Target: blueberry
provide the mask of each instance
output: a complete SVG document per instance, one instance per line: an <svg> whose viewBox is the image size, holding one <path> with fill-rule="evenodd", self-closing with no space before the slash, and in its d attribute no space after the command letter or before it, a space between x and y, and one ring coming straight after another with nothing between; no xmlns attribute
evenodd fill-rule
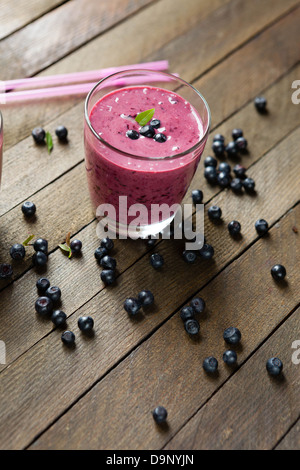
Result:
<svg viewBox="0 0 300 470"><path fill-rule="evenodd" d="M209 183L213 184L217 183L217 178L218 176L216 168L212 166L209 166L205 168L204 172L204 176Z"/></svg>
<svg viewBox="0 0 300 470"><path fill-rule="evenodd" d="M32 130L32 136L35 142L39 144L44 143L46 135L46 133L44 129L40 127L37 127Z"/></svg>
<svg viewBox="0 0 300 470"><path fill-rule="evenodd" d="M61 339L64 344L68 346L70 346L74 344L75 342L75 336L73 332L68 330L64 332L63 332L61 336Z"/></svg>
<svg viewBox="0 0 300 470"><path fill-rule="evenodd" d="M126 136L133 140L137 140L139 138L140 134L135 130L131 130L133 129L126 131Z"/></svg>
<svg viewBox="0 0 300 470"><path fill-rule="evenodd" d="M219 141L223 143L225 142L225 138L224 136L220 134L216 134L213 138L213 141Z"/></svg>
<svg viewBox="0 0 300 470"><path fill-rule="evenodd" d="M4 264L0 264L0 279L6 279L11 278L13 274L13 270L11 265L6 263L2 263Z"/></svg>
<svg viewBox="0 0 300 470"><path fill-rule="evenodd" d="M141 307L141 302L137 299L133 298L129 297L131 298L127 298L124 303L124 308L126 312L130 315L136 315L139 311Z"/></svg>
<svg viewBox="0 0 300 470"><path fill-rule="evenodd" d="M280 281L284 279L286 275L286 270L284 266L279 264L275 264L271 269L271 274L273 278L277 281Z"/></svg>
<svg viewBox="0 0 300 470"><path fill-rule="evenodd" d="M45 293L45 296L49 297L52 301L54 303L58 302L60 300L61 296L61 291L59 287L55 286L52 286L48 288Z"/></svg>
<svg viewBox="0 0 300 470"><path fill-rule="evenodd" d="M73 254L79 254L81 252L82 246L82 242L80 240L76 239L75 239L70 242L70 247Z"/></svg>
<svg viewBox="0 0 300 470"><path fill-rule="evenodd" d="M38 238L34 243L33 247L36 252L40 251L46 254L48 253L48 241L44 239L40 238Z"/></svg>
<svg viewBox="0 0 300 470"><path fill-rule="evenodd" d="M238 149L235 142L236 141L232 141L228 143L225 150L226 150L228 156L231 157L236 157L238 154Z"/></svg>
<svg viewBox="0 0 300 470"><path fill-rule="evenodd" d="M39 251L35 253L34 254L32 257L33 264L38 267L41 267L46 265L48 260L48 258L47 254L46 254L41 251Z"/></svg>
<svg viewBox="0 0 300 470"><path fill-rule="evenodd" d="M24 245L17 243L10 248L10 254L11 258L15 260L19 260L24 259L25 255L25 249Z"/></svg>
<svg viewBox="0 0 300 470"><path fill-rule="evenodd" d="M167 410L164 407L160 406L159 406L155 408L152 413L154 419L157 424L161 424L166 422L168 413L167 414Z"/></svg>
<svg viewBox="0 0 300 470"><path fill-rule="evenodd" d="M100 265L105 268L108 269L114 270L116 267L116 262L115 258L112 257L108 255L104 255L100 260Z"/></svg>
<svg viewBox="0 0 300 470"><path fill-rule="evenodd" d="M228 224L228 228L230 235L234 236L240 233L241 229L241 224L237 221L233 220Z"/></svg>
<svg viewBox="0 0 300 470"><path fill-rule="evenodd" d="M214 373L217 371L218 367L218 362L216 358L212 356L208 356L210 357L205 358L203 362L203 369L208 373Z"/></svg>
<svg viewBox="0 0 300 470"><path fill-rule="evenodd" d="M231 344L236 344L240 342L241 338L241 333L239 329L234 327L230 327L226 329L225 328L223 335L223 337L226 343Z"/></svg>
<svg viewBox="0 0 300 470"><path fill-rule="evenodd" d="M211 166L216 168L217 166L217 159L211 156L207 156L204 161L204 167L208 167Z"/></svg>
<svg viewBox="0 0 300 470"><path fill-rule="evenodd" d="M157 142L162 143L166 141L167 140L167 136L165 134L161 133L158 133L154 135L154 140Z"/></svg>
<svg viewBox="0 0 300 470"><path fill-rule="evenodd" d="M237 193L241 193L243 188L243 184L241 179L239 178L235 178L231 181L230 185L231 189L235 192Z"/></svg>
<svg viewBox="0 0 300 470"><path fill-rule="evenodd" d="M138 300L141 304L143 306L148 306L153 304L154 302L154 296L152 292L148 290L142 290L138 295Z"/></svg>
<svg viewBox="0 0 300 470"><path fill-rule="evenodd" d="M23 213L26 217L32 217L36 212L36 208L35 204L29 201L27 201L23 203L21 208Z"/></svg>
<svg viewBox="0 0 300 470"><path fill-rule="evenodd" d="M107 238L102 239L100 245L102 248L106 248L108 252L114 248L114 244L113 239L112 241L109 237L105 237Z"/></svg>
<svg viewBox="0 0 300 470"><path fill-rule="evenodd" d="M108 250L106 248L102 247L98 247L95 251L94 254L95 258L99 261L101 260L101 258L108 254Z"/></svg>
<svg viewBox="0 0 300 470"><path fill-rule="evenodd" d="M197 189L192 191L192 199L194 204L201 204L203 200L203 192L199 189Z"/></svg>
<svg viewBox="0 0 300 470"><path fill-rule="evenodd" d="M229 186L231 182L231 177L229 173L223 171L219 173L217 179L219 185L224 188Z"/></svg>
<svg viewBox="0 0 300 470"><path fill-rule="evenodd" d="M215 155L215 156L220 157L218 156L223 156L225 149L225 147L224 142L223 142L219 140L215 140L212 145L212 149Z"/></svg>
<svg viewBox="0 0 300 470"><path fill-rule="evenodd" d="M206 260L211 259L214 255L214 248L209 244L205 243L201 249L200 248L199 253L200 257L201 257Z"/></svg>
<svg viewBox="0 0 300 470"><path fill-rule="evenodd" d="M78 322L78 326L80 330L84 332L88 332L92 330L94 326L94 321L92 317L88 316L82 316L84 317L79 317Z"/></svg>
<svg viewBox="0 0 300 470"><path fill-rule="evenodd" d="M64 126L60 125L55 129L55 133L59 140L65 142L67 140L68 132L67 128Z"/></svg>
<svg viewBox="0 0 300 470"><path fill-rule="evenodd" d="M236 146L239 151L244 152L247 148L248 144L247 140L243 137L238 137L235 142Z"/></svg>
<svg viewBox="0 0 300 470"><path fill-rule="evenodd" d="M182 308L180 313L180 317L183 321L184 322L191 319L193 320L195 317L195 313L194 309L190 306L186 306Z"/></svg>
<svg viewBox="0 0 300 470"><path fill-rule="evenodd" d="M36 283L36 286L39 292L44 293L50 286L50 281L46 278L39 278Z"/></svg>
<svg viewBox="0 0 300 470"><path fill-rule="evenodd" d="M234 166L233 171L237 178L244 179L246 176L246 168L243 166L239 164L238 164Z"/></svg>
<svg viewBox="0 0 300 470"><path fill-rule="evenodd" d="M226 364L231 365L232 365L236 364L237 360L237 355L235 351L231 350L226 350L223 355L223 360Z"/></svg>
<svg viewBox="0 0 300 470"><path fill-rule="evenodd" d="M222 215L222 211L220 207L218 206L214 205L210 207L209 207L208 211L208 215L211 220L220 220Z"/></svg>
<svg viewBox="0 0 300 470"><path fill-rule="evenodd" d="M226 162L221 162L219 165L219 169L218 167L219 172L224 172L230 174L231 170L231 166Z"/></svg>
<svg viewBox="0 0 300 470"><path fill-rule="evenodd" d="M185 320L184 326L186 331L189 335L193 336L198 334L200 330L200 326L198 321L195 319L190 319L186 321Z"/></svg>
<svg viewBox="0 0 300 470"><path fill-rule="evenodd" d="M110 285L114 283L116 279L115 271L111 269L104 269L101 273L100 275L101 279L106 285Z"/></svg>
<svg viewBox="0 0 300 470"><path fill-rule="evenodd" d="M43 315L47 315L52 313L53 309L53 305L52 301L49 297L45 296L42 296L38 298L35 303L35 309L38 314Z"/></svg>
<svg viewBox="0 0 300 470"><path fill-rule="evenodd" d="M206 304L205 303L204 299L200 298L194 298L190 303L190 305L196 314L197 313L202 313L205 309Z"/></svg>
<svg viewBox="0 0 300 470"><path fill-rule="evenodd" d="M281 372L283 368L283 364L281 360L279 358L273 357L269 359L268 360L266 364L266 368L269 374L273 376L278 376Z"/></svg>
<svg viewBox="0 0 300 470"><path fill-rule="evenodd" d="M142 136L150 138L154 137L155 133L155 129L150 125L146 125L142 127L141 127L139 131Z"/></svg>
<svg viewBox="0 0 300 470"><path fill-rule="evenodd" d="M150 257L150 262L152 266L156 269L161 268L163 266L164 262L163 256L158 253L152 253Z"/></svg>
<svg viewBox="0 0 300 470"><path fill-rule="evenodd" d="M265 112L266 110L267 102L266 98L262 96L255 97L254 104L256 108L259 112Z"/></svg>
<svg viewBox="0 0 300 470"><path fill-rule="evenodd" d="M265 235L263 234L267 233L269 226L267 221L263 219L260 219L255 222L255 228L258 234L261 235Z"/></svg>
<svg viewBox="0 0 300 470"><path fill-rule="evenodd" d="M156 129L160 127L161 123L160 120L156 119L152 119L150 123L151 126Z"/></svg>
<svg viewBox="0 0 300 470"><path fill-rule="evenodd" d="M232 137L234 141L239 138L242 137L243 137L243 130L238 128L236 128L232 130Z"/></svg>
<svg viewBox="0 0 300 470"><path fill-rule="evenodd" d="M67 319L67 316L63 311L59 310L54 310L51 316L51 320L54 324L54 325L58 327L65 324Z"/></svg>
<svg viewBox="0 0 300 470"><path fill-rule="evenodd" d="M197 257L196 252L191 250L184 250L182 254L184 261L189 264L193 264L196 261Z"/></svg>
<svg viewBox="0 0 300 470"><path fill-rule="evenodd" d="M252 192L253 192L255 187L255 183L253 179L248 177L244 180L243 181L243 185L246 191L251 193Z"/></svg>
<svg viewBox="0 0 300 470"><path fill-rule="evenodd" d="M150 239L147 239L146 243L149 248L151 248L155 245L156 241L156 239L148 238Z"/></svg>

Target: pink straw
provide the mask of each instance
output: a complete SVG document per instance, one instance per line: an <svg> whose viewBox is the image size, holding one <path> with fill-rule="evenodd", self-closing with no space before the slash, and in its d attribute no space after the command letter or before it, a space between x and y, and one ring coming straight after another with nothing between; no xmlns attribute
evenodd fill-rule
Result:
<svg viewBox="0 0 300 470"><path fill-rule="evenodd" d="M74 95L85 95L97 84L95 83L86 83L75 85L45 88L33 90L26 90L17 92L1 93L0 96L0 104L10 104L22 101L29 101L47 98L51 98L64 97ZM129 77L126 79L116 79L107 86L125 86L143 84L145 83L145 77L141 76L137 76L135 77ZM169 76L154 74L147 77L147 81L170 81ZM178 74L172 74L177 77L178 77Z"/></svg>
<svg viewBox="0 0 300 470"><path fill-rule="evenodd" d="M160 61L157 61L145 63L122 66L108 68L104 69L55 75L48 76L27 78L4 81L0 81L0 93L18 88L35 88L52 86L57 85L68 85L78 83L96 82L105 77L111 74L125 70L140 69L147 69L155 71L160 71L167 70L169 65L167 60Z"/></svg>

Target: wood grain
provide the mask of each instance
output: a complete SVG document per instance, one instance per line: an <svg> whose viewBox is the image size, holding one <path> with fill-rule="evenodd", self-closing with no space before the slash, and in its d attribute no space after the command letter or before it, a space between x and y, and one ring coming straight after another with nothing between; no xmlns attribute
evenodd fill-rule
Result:
<svg viewBox="0 0 300 470"><path fill-rule="evenodd" d="M0 424L0 433L3 446L21 447L45 426L76 399L122 357L159 325L177 308L211 279L228 263L256 239L254 222L260 215L263 208L272 207L272 216L269 212L268 220L271 224L299 199L299 189L297 183L299 129L253 166L249 174L256 179L259 190L258 198L246 196L243 202L243 212L239 211L239 219L242 225L243 239L238 242L228 236L225 224L217 228L206 222L206 236L215 247L216 255L213 263L205 262L189 267L181 260L177 245L164 240L158 250L165 258L166 266L159 274L150 267L148 257L143 257L129 270L119 277L118 289L103 289L68 319L69 328L76 330L76 322L79 315L91 315L95 317L97 333L91 344L78 334L77 349L71 352L60 346L59 331L53 331L25 353L1 373L3 398L2 407L3 421L11 434L5 433ZM253 265L253 272L260 270L260 276L264 277L274 263L280 261L290 269L288 288L278 290L270 277L265 286L270 292L270 302L280 302L290 310L295 304L298 296L295 255L298 240L295 233L290 242L291 250L282 252L278 247L279 242L275 235L258 243L259 256L251 256L251 263L258 259L260 268ZM31 291L23 289L23 316L10 304L7 289L3 292L6 317L18 325L14 329L6 327L2 335L12 355L16 358L30 337L33 345L38 339L29 317L34 300ZM125 298L138 292L145 287L152 290L157 299L156 312L149 312L142 321L132 323L121 307ZM224 192L215 198L223 209L225 222L230 221L241 201L234 196ZM59 283L64 293L73 288L72 295L80 301L81 295L75 294L79 284L81 289L90 289L89 284L72 282L73 270L67 271ZM248 289L243 289L249 300L243 298L242 303L258 301L266 295L253 296ZM33 408L27 408L21 405L36 396L37 386L39 399ZM25 420L27 424L27 436L19 435L17 430ZM225 289L221 302L225 309L221 321L229 321L226 309ZM236 260L232 267L236 281L240 279L241 274ZM17 417L4 397L10 397L11 403L18 403ZM296 216L299 212L299 208L291 213L292 222L288 226L291 232L291 224L296 225ZM18 299L18 282L10 292ZM13 386L18 376L18 383L28 384L20 389ZM59 403L50 397L52 393L61 397ZM279 320L275 311L271 321ZM33 291L36 276L33 276L31 283ZM53 266L57 264L55 251L53 258ZM87 369L85 353L89 358L89 366ZM224 289L227 277L221 278ZM281 230L282 223L271 233ZM293 176L289 172L290 164L294 170ZM73 374L81 380L70 380ZM229 296L227 306L231 303L233 296ZM285 152L289 153L289 162L285 157ZM43 406L46 395L48 406ZM91 250L86 256L94 257ZM248 272L245 268L245 274L248 283ZM280 197L285 190L285 198ZM220 321L219 329L224 326ZM44 371L48 371L46 380ZM231 292L229 285L226 291ZM251 320L255 321L256 315Z"/></svg>
<svg viewBox="0 0 300 470"><path fill-rule="evenodd" d="M280 445L276 446L276 450L300 450L300 420L298 419L296 423L287 434L279 444Z"/></svg>
<svg viewBox="0 0 300 470"><path fill-rule="evenodd" d="M223 365L221 357L226 346L222 340L223 330L229 326L237 326L242 332L242 342L238 350L239 363L243 362L286 316L300 299L297 290L299 278L295 256L298 240L296 235L290 238L291 226L299 219L300 205L271 230L269 240L261 239L220 274L200 292L207 303L207 313L200 318L201 335L198 341L193 341L185 334L179 314L175 315L95 386L59 420L35 442L32 449L158 449L165 445L197 410L208 400L213 392L231 375L232 371ZM258 401L257 384L262 391L262 399L270 393L265 403L266 410L261 419L265 418L264 430L272 432L272 427L275 423L274 411L288 411L276 417L277 428L276 437L280 427L283 432L298 412L299 396L295 383L297 370L290 362L290 341L299 333L298 311L282 330L282 335L271 337L266 347L249 361L250 372L247 363L236 377L244 377L225 396L231 405L228 409L242 433L248 422L240 419L247 402ZM285 363L286 382L281 387L269 378L265 370L265 362L270 354L278 354ZM288 270L288 284L281 287L275 284L270 275L270 265L280 258ZM156 405L166 406L169 415L167 428L160 429L155 426L151 412ZM219 374L215 377L208 377L202 369L202 360L209 355L215 355L219 361ZM218 426L207 426L202 427L213 440L213 432L218 432ZM226 420L218 414L218 424L221 429L226 426ZM283 242L289 236L291 250L286 250ZM237 407L231 398L241 393ZM214 415L210 413L210 420L214 423ZM249 272L253 274L249 283ZM252 383L257 392L251 390ZM238 443L240 436L235 436ZM250 418L249 426L253 426Z"/></svg>

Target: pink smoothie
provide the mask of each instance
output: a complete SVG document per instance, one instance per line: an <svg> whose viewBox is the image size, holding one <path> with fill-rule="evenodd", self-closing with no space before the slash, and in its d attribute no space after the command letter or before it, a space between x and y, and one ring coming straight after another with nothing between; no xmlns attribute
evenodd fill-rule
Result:
<svg viewBox="0 0 300 470"><path fill-rule="evenodd" d="M85 132L86 166L91 197L95 207L105 203L113 204L117 209L118 205L118 196L126 195L128 199L128 206L135 203L142 203L149 209L152 204L168 204L181 203L195 172L205 145L205 140L192 151L188 151L199 142L204 134L203 126L200 116L192 105L177 94L160 88L135 86L119 89L104 96L94 105L89 116L92 127L102 139L114 148L109 147L96 138L86 124ZM160 120L160 127L154 131L165 134L168 139L164 142L158 142L153 139L141 135L137 140L132 140L125 133L131 129L139 131L140 125L133 119L137 114L155 107L154 119ZM183 157L181 152L187 152Z"/></svg>

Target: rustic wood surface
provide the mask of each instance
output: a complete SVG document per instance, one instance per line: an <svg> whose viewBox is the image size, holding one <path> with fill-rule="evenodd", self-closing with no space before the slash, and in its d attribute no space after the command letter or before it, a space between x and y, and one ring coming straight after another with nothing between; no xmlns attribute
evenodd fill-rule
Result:
<svg viewBox="0 0 300 470"><path fill-rule="evenodd" d="M29 251L22 263L13 262L14 276L11 281L0 281L0 339L6 343L6 365L0 365L0 448L8 449L299 449L300 366L292 363L292 342L300 339L299 310L300 252L300 155L300 107L291 102L291 83L299 78L300 2L294 0L136 0L3 1L0 13L0 37L1 79L69 72L168 58L170 68L199 89L208 100L212 113L212 133L203 156L211 154L212 134L223 133L229 140L232 128L243 127L250 151L239 159L256 182L257 194L239 196L206 183L201 162L190 188L203 188L206 207L217 203L223 210L223 224L213 225L205 215L205 235L215 249L214 260L187 266L180 257L180 243L165 240L157 242L157 249L165 258L165 266L159 273L149 266L149 251L143 241L116 241L114 251L118 264L118 278L116 287L105 288L93 254L98 244L95 220L86 185L83 146L83 99L75 98L1 108L4 119L4 152L0 207L0 262L9 262L9 247L31 233L48 239L50 252L47 268L43 273L62 290L62 309L68 314L68 327L76 333L76 349L68 350L60 342L61 330L34 314L35 283L40 274L33 268ZM201 336L193 342L185 333L178 313L182 306L198 293L207 301L207 311L200 319ZM132 321L123 310L123 300L146 287L153 291L157 303L137 321ZM30 134L33 127L41 125L53 133L59 123L68 126L70 139L66 146L55 140L52 153L35 145ZM224 327L239 326L244 337L238 349L238 366L231 370L222 363ZM68 260L57 247L69 231L84 242L82 257ZM277 354L284 362L284 375L278 380L270 379L265 369L266 359ZM77 320L80 315L92 315L95 321L95 335L89 339L78 332ZM168 409L168 427L157 428L150 412L160 403ZM202 359L213 354L219 359L219 374L209 378L202 369ZM31 200L37 204L37 217L28 223L22 216L21 205L24 200ZM277 262L287 267L287 282L275 284L269 269ZM227 222L237 218L242 226L242 236L238 241L228 236ZM268 114L258 114L253 105L253 98L262 93L268 100ZM259 218L265 218L271 226L269 234L259 239L253 224ZM191 202L189 191L184 202Z"/></svg>

